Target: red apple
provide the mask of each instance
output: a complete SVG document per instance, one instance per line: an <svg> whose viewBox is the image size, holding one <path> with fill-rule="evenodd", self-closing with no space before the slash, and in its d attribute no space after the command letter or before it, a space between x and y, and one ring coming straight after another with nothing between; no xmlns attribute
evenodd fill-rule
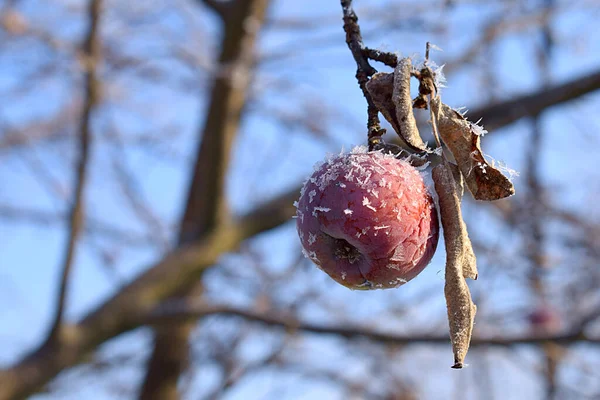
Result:
<svg viewBox="0 0 600 400"><path fill-rule="evenodd" d="M297 229L306 256L338 283L352 289L394 288L406 283L420 273L431 260L438 242L438 219L434 203L419 171L405 161L381 152L368 152L366 147L357 147L350 153L333 157L317 167L311 177L304 184L297 206Z"/></svg>

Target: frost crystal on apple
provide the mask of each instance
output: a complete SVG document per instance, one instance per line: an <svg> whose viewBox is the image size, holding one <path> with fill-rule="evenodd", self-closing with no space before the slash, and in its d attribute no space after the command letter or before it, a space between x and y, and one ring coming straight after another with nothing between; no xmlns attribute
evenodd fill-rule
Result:
<svg viewBox="0 0 600 400"><path fill-rule="evenodd" d="M305 255L337 282L352 289L393 288L409 281L421 272L429 262L436 248L438 237L438 223L436 209L420 173L406 161L397 159L392 155L379 152L369 152L365 146L357 146L349 153L331 157L317 167L311 177L306 181L297 204L297 227Z"/></svg>

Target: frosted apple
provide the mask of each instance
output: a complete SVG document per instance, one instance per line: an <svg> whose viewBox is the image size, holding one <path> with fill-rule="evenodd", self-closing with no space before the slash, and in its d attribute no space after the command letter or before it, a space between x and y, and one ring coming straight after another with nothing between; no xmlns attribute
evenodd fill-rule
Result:
<svg viewBox="0 0 600 400"><path fill-rule="evenodd" d="M306 256L338 283L352 289L369 289L397 287L409 281L421 272L430 261L436 249L438 238L438 220L434 202L419 172L407 162L380 152L368 152L366 147L356 147L352 152L332 157L315 168L315 172L306 181L301 191L296 214L297 230Z"/></svg>

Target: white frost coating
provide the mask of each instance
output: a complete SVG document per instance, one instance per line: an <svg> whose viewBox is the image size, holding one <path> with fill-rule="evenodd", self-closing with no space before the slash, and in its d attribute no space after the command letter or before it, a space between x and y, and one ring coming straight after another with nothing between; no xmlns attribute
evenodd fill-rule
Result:
<svg viewBox="0 0 600 400"><path fill-rule="evenodd" d="M325 207L314 207L313 210L312 214L315 218L317 216L316 213L320 211L321 212L328 212L332 209Z"/></svg>
<svg viewBox="0 0 600 400"><path fill-rule="evenodd" d="M487 154L483 154L486 159L490 165L494 168L498 169L501 172L507 175L508 175L508 180L512 182L512 180L520 175L519 172L509 167L504 163L502 161L498 161L496 160L492 157Z"/></svg>
<svg viewBox="0 0 600 400"><path fill-rule="evenodd" d="M316 242L316 235L311 232L309 232L308 243L310 245L311 245Z"/></svg>
<svg viewBox="0 0 600 400"><path fill-rule="evenodd" d="M345 280L347 275L348 274L344 271L345 272L342 272L341 276L343 281L344 280Z"/></svg>
<svg viewBox="0 0 600 400"><path fill-rule="evenodd" d="M350 215L354 213L353 212L351 209L348 208L344 210L344 214L346 215Z"/></svg>
<svg viewBox="0 0 600 400"><path fill-rule="evenodd" d="M339 173L334 169L333 169L320 176L318 186L320 191L324 191L330 184L336 181L339 175Z"/></svg>
<svg viewBox="0 0 600 400"><path fill-rule="evenodd" d="M442 51L443 53L443 49L436 45L432 43L429 43L429 47L431 50Z"/></svg>
<svg viewBox="0 0 600 400"><path fill-rule="evenodd" d="M309 203L312 203L313 199L316 194L316 191L314 190L312 190L308 193L309 197Z"/></svg>
<svg viewBox="0 0 600 400"><path fill-rule="evenodd" d="M372 188L371 193L377 198L379 198L379 192L377 190L373 189Z"/></svg>
<svg viewBox="0 0 600 400"><path fill-rule="evenodd" d="M466 106L460 106L452 109L454 110L454 111L461 115L461 116L466 118L466 115L468 112L469 111Z"/></svg>
<svg viewBox="0 0 600 400"><path fill-rule="evenodd" d="M390 225L383 225L381 226L374 226L374 230L379 230L383 229L390 228Z"/></svg>
<svg viewBox="0 0 600 400"><path fill-rule="evenodd" d="M316 255L316 252L314 251L307 251L307 250L303 248L302 251L302 252L306 259L307 258L311 259L313 261L319 261Z"/></svg>
<svg viewBox="0 0 600 400"><path fill-rule="evenodd" d="M444 66L446 65L444 64L434 70L434 79L435 85L439 88L444 88L447 81L443 71Z"/></svg>
<svg viewBox="0 0 600 400"><path fill-rule="evenodd" d="M298 216L301 220L302 223L304 220L304 214L301 210L297 210L297 214L296 218L298 218Z"/></svg>
<svg viewBox="0 0 600 400"><path fill-rule="evenodd" d="M342 188L346 188L347 186L346 184L342 182L338 182L338 186Z"/></svg>
<svg viewBox="0 0 600 400"><path fill-rule="evenodd" d="M372 210L373 211L377 211L376 208L371 205L370 201L367 197L363 197L362 205Z"/></svg>
<svg viewBox="0 0 600 400"><path fill-rule="evenodd" d="M472 132L476 135L483 137L484 135L488 133L488 131L478 124L481 122L481 119L474 123L470 122Z"/></svg>
<svg viewBox="0 0 600 400"><path fill-rule="evenodd" d="M351 154L363 154L368 153L368 147L363 145L359 145L361 146L356 146L352 149Z"/></svg>
<svg viewBox="0 0 600 400"><path fill-rule="evenodd" d="M398 287L408 282L406 280L402 278L397 278L393 280L389 282L388 281L388 285L395 287Z"/></svg>
<svg viewBox="0 0 600 400"><path fill-rule="evenodd" d="M401 211L397 209L394 209L396 213L396 217L398 221L401 221L402 219L401 215Z"/></svg>
<svg viewBox="0 0 600 400"><path fill-rule="evenodd" d="M386 187L387 183L387 182L385 178L386 177L382 177L380 181L379 182L379 186L382 187Z"/></svg>
<svg viewBox="0 0 600 400"><path fill-rule="evenodd" d="M300 191L300 197L302 197L304 195L306 188L307 183L309 179L310 178L306 178L303 183Z"/></svg>
<svg viewBox="0 0 600 400"><path fill-rule="evenodd" d="M383 173L386 171L386 168L378 162L376 158L373 158L372 160L374 164L376 164L379 168L380 166L380 171L378 168L378 172ZM378 154L382 154L381 152L377 152Z"/></svg>
<svg viewBox="0 0 600 400"><path fill-rule="evenodd" d="M364 182L362 183L365 185L367 184L371 176L371 175L370 171L365 178Z"/></svg>
<svg viewBox="0 0 600 400"><path fill-rule="evenodd" d="M354 180L353 174L354 170L352 168L346 173L345 178L345 179L351 182Z"/></svg>
<svg viewBox="0 0 600 400"><path fill-rule="evenodd" d="M298 208L298 201L294 201L293 204L294 207L297 208Z"/></svg>
<svg viewBox="0 0 600 400"><path fill-rule="evenodd" d="M326 153L326 161L328 165L332 165L337 159L337 158L334 154L330 153Z"/></svg>

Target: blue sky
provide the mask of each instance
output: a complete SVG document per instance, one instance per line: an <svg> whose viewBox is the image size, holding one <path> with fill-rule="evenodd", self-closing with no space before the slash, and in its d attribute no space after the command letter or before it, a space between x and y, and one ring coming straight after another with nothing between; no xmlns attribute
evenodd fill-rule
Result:
<svg viewBox="0 0 600 400"><path fill-rule="evenodd" d="M364 142L365 103L355 82L353 61L342 39L339 2L280 0L270 10L273 17L325 16L322 25L300 34L295 30L267 29L261 38L260 53L299 48L291 57L267 63L258 73L254 90L262 95L260 104L300 116L316 104L338 112L323 122L329 135L326 140L278 125L261 113L247 115L235 149L227 187L232 209L239 213L299 183L328 152L335 153ZM202 91L187 88L179 82L194 82L200 89L208 74L162 60L160 54L181 40L184 24L178 13L166 13L158 19L168 34L154 32L152 24L128 37L120 52L143 52L151 64L164 62L172 76L158 84L126 73L107 76L107 101L93 127L97 138L87 197L89 213L98 219L124 229L142 232L146 229L119 197L119 187L110 171L113 145L106 140L112 122L131 135L149 133L174 135L172 140L163 140L157 147L173 155L167 160L145 150L129 147L122 160L134 173L145 199L170 228L175 225L179 216L205 102ZM0 296L6 307L0 307L0 365L8 365L43 339L53 308L66 233L64 225L41 226L0 220ZM587 197L598 193L597 184L588 180L596 167L592 161L565 164L565 159L596 159L598 118L595 114L600 98L597 94L545 113L542 122L548 145L539 160L544 182L559 191L562 206L578 210ZM503 99L541 87L541 80L531 56L537 37L520 32L498 41L488 58L480 57L475 65L448 76L448 86L442 95L451 106L475 106L487 101L492 93ZM157 260L161 251L145 247L137 249L95 237L84 241L78 254L70 288L67 318L74 321ZM74 157L67 141L41 147L34 152L0 150L0 180L6 183L0 191L0 203L53 211L66 211L67 201L40 180L40 171L50 174L68 194L71 183L70 164ZM475 2L464 2L441 24L440 13L427 12L425 21L445 27L440 33L374 32L365 6L384 2L355 1L367 44L406 55L422 54L426 40L432 41L445 51L433 54L439 65L454 58L474 41L488 20L502 15L501 2L491 2L485 7ZM400 292L354 293L330 284L324 276L311 275L318 286L332 291L326 298L352 306L356 319L385 311L391 301L407 302L425 290L438 290L423 307L408 317L416 326L424 326L443 309L443 251L438 252L430 267ZM565 11L551 21L559 43L549 66L552 83L596 70L600 65L600 42L592 40L594 12ZM51 53L60 71L14 101L3 102L0 120L18 124L26 120L42 119L57 108L80 100L72 88L74 64L64 61L69 53ZM308 384L296 376L282 377L268 371L235 389L226 399L266 399L279 382L288 382L295 389L277 396L286 399L343 398L338 389L326 382ZM413 355L430 369L425 377L417 371L405 372L427 390L423 398L447 397L461 381L449 369L449 348L426 351L417 346L404 351L396 363L403 366ZM522 121L486 136L483 150L517 170L524 170L523 149L530 134L530 124ZM266 264L276 270L293 261L299 250L292 224L261 236L250 245L263 255ZM13 85L20 85L29 64L46 55L37 46L25 51L29 43L0 46L0 94ZM151 337L143 328L108 344L102 355L126 350L144 357ZM108 378L90 382L77 380L75 398L111 398L110 392L97 391ZM492 231L497 221L483 214L469 201L464 212L474 220L472 229L497 241L497 236L479 222L489 218ZM56 23L45 14L51 6L36 8L37 2L25 1L22 9L43 29ZM190 7L199 31L213 36L217 26L205 8ZM529 377L513 369L506 381L534 397L540 388ZM81 14L74 12L57 33L67 41L82 34ZM312 338L305 343L308 357L336 346L333 338ZM124 383L139 380L140 370L134 365L107 375ZM480 66L490 62L498 86L478 91L483 77ZM525 303L523 287L513 287L502 299L515 307ZM316 306L304 311L306 319L327 323L330 314ZM360 370L360 360L333 352L325 357L334 365L350 362ZM97 248L106 249L119 260L113 272L105 267ZM245 305L248 295L226 292L214 296ZM210 368L201 367L192 388L211 378ZM127 21L114 12L106 24L127 29ZM208 275L217 293L226 278L215 272ZM294 88L284 91L276 85L289 79ZM233 255L222 260L223 266L241 261ZM61 391L59 395L40 395L35 398L62 398L68 394ZM490 356L499 363L508 363L499 352ZM524 181L516 179L517 196ZM196 45L210 47L214 39ZM494 386L502 391L503 382L495 381ZM179 0L177 7L190 6ZM412 327L394 326L401 331ZM149 111L150 119L141 118Z"/></svg>

